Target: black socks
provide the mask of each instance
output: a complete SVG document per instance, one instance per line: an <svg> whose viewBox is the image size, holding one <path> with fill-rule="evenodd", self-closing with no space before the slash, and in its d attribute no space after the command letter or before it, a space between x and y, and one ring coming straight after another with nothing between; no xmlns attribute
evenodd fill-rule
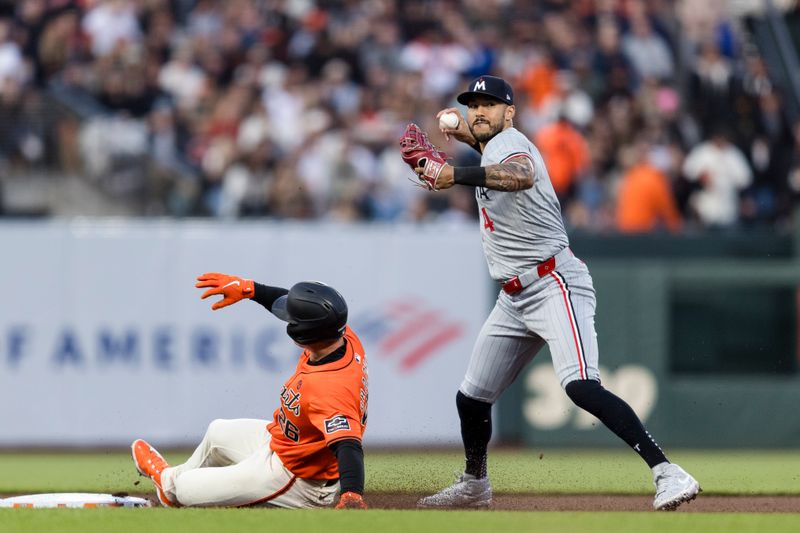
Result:
<svg viewBox="0 0 800 533"><path fill-rule="evenodd" d="M567 384L565 390L570 399L578 406L598 418L614 433L634 449L651 468L660 463L667 461L666 457L657 444L646 430L636 414L626 402L601 386L599 382L592 380L576 380ZM462 435L464 422L462 417Z"/></svg>
<svg viewBox="0 0 800 533"><path fill-rule="evenodd" d="M665 455L644 427L636 414L626 402L601 386L599 382L592 380L579 380L568 383L565 389L567 394L576 405L598 418L615 434L636 451L651 468L667 460ZM491 404L470 398L459 391L455 397L461 425L461 432L465 450L466 460L465 472L478 478L485 478L487 474L487 448L492 434Z"/></svg>
<svg viewBox="0 0 800 533"><path fill-rule="evenodd" d="M461 431L466 457L466 464L465 473L484 479L487 475L487 449L491 436L492 431L491 412L492 404L470 398L459 391L456 397L456 402L461 424Z"/></svg>

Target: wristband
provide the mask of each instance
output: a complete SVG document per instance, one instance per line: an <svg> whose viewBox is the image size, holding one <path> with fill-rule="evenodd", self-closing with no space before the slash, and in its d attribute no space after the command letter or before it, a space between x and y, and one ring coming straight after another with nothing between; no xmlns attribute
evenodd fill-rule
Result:
<svg viewBox="0 0 800 533"><path fill-rule="evenodd" d="M485 187L486 183L486 171L485 167L478 166L476 167L454 167L454 183L463 185L479 187Z"/></svg>

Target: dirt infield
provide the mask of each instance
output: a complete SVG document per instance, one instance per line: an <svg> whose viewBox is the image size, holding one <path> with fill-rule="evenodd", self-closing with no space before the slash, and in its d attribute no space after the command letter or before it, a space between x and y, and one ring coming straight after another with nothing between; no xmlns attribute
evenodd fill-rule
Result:
<svg viewBox="0 0 800 533"><path fill-rule="evenodd" d="M652 496L598 495L502 495L494 495L491 510L518 511L652 511ZM700 495L697 499L681 506L678 512L723 512L800 513L800 496L706 496ZM415 502L423 495L381 493L383 494L369 494L365 497L372 508L395 509L416 509Z"/></svg>
<svg viewBox="0 0 800 533"><path fill-rule="evenodd" d="M569 495L501 494L494 496L492 505L487 511L597 511L642 512L652 511L652 496L608 495ZM706 496L700 495L696 500L682 505L677 512L764 513L800 513L800 496ZM426 494L396 493L370 493L365 498L372 509L416 509L416 501ZM137 496L149 499L155 507L159 505L152 493L125 493L124 495ZM19 494L2 494L0 498L14 496Z"/></svg>

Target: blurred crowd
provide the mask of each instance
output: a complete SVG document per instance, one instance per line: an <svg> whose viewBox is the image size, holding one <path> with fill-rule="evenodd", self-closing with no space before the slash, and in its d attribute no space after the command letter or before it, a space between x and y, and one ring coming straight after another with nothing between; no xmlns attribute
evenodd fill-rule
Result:
<svg viewBox="0 0 800 533"><path fill-rule="evenodd" d="M541 149L570 227L604 231L640 232L787 224L800 191L800 123L792 124L783 111L784 90L773 83L761 56L726 0L462 0L21 0L0 2L0 172L7 174L39 169L82 175L112 200L128 202L144 215L395 221L446 220L475 223L475 204L471 189L461 187L431 195L406 181L413 176L398 156L397 141L406 123L417 121L458 164L478 164L477 152L448 143L438 131L434 113L451 105L470 78L487 72L507 78L516 89L517 127Z"/></svg>

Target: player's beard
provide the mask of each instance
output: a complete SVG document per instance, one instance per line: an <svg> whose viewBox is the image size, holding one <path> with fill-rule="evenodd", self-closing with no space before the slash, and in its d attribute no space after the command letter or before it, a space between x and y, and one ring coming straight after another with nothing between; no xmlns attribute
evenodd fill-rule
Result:
<svg viewBox="0 0 800 533"><path fill-rule="evenodd" d="M496 125L487 120L480 124L481 128L480 132L475 132L475 122L469 124L469 128L474 138L480 143L486 143L503 130L503 120L501 119ZM485 124L488 125L488 129L482 126Z"/></svg>

